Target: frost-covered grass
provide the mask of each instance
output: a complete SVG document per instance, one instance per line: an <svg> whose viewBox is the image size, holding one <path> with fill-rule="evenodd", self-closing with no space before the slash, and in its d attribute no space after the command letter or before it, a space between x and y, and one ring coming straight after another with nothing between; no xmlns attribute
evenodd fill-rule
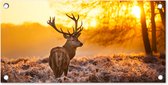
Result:
<svg viewBox="0 0 168 85"><path fill-rule="evenodd" d="M38 59L30 58L25 59L21 58L14 60L10 60L3 58L1 60L1 81L4 82L165 82L165 78L163 79L164 80L158 80L158 75L162 75L165 77L165 70L165 66L162 62L158 61L154 63L144 63L143 58L145 57L142 55L129 55L131 56L125 55L114 55L110 56L94 56L84 57L86 56L80 57L74 57L74 59L72 59L69 67L68 76L63 76L59 78L55 79L54 75L48 64L48 58ZM7 81L3 80L3 75L7 75L9 76L9 80Z"/></svg>

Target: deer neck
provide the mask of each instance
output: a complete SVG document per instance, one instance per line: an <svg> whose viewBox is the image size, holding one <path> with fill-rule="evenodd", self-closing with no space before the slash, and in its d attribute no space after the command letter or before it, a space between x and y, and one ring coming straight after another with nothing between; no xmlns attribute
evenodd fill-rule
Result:
<svg viewBox="0 0 168 85"><path fill-rule="evenodd" d="M74 47L67 42L66 42L64 46L63 46L66 50L67 51L70 58L71 59L75 56L76 52L76 47Z"/></svg>

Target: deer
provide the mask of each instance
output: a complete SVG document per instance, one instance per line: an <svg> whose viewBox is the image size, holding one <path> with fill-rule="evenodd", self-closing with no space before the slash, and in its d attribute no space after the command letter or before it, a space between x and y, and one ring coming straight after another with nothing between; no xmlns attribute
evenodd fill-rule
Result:
<svg viewBox="0 0 168 85"><path fill-rule="evenodd" d="M77 19L72 13L72 16L71 16L67 14L66 15L66 16L73 20L75 23L75 27L71 27L73 28L73 32L71 33L67 28L67 32L65 32L61 29L63 28L58 29L55 24L55 17L51 18L51 16L47 23L58 32L62 34L63 34L63 36L66 40L65 44L61 47L55 47L51 49L49 57L49 65L53 72L55 76L55 78L57 78L61 77L64 72L64 76L67 76L68 72L68 69L70 61L75 56L77 47L82 47L83 45L83 43L78 40L78 38L81 34L82 29L83 31L83 26L82 26L83 24L81 20L81 24L78 28L78 24L79 16L78 14Z"/></svg>

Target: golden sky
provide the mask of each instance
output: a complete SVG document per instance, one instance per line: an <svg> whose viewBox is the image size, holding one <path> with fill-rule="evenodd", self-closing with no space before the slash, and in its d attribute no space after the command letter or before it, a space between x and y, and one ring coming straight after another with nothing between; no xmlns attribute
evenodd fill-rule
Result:
<svg viewBox="0 0 168 85"><path fill-rule="evenodd" d="M73 13L76 15L78 14L83 16L83 14L87 14L88 15L87 19L85 16L85 19L80 17L81 21L82 19L85 24L83 25L86 29L88 26L95 27L97 23L96 17L102 12L102 9L99 7L97 7L93 9L92 10L87 8L85 9L79 5L81 5L81 3L85 2L85 4L92 3L92 1L87 2L88 0L51 0L3 0L1 4L2 14L2 23L12 23L18 25L16 24L21 24L25 22L34 22L39 23L43 25L48 26L47 23L46 23L50 16L53 17L55 16L56 20L56 24L62 24L62 25L66 24L65 28L66 27L70 27L69 28L75 23L69 19L64 15L67 13ZM9 5L10 5L8 9L4 9L3 6L4 3L9 3ZM93 7L88 5L87 7ZM74 13L75 11L77 13ZM89 12L87 11L90 10ZM92 0L94 1L96 0Z"/></svg>
<svg viewBox="0 0 168 85"><path fill-rule="evenodd" d="M79 23L82 20L84 29L93 28L97 27L99 25L103 23L99 21L105 16L103 16L106 11L101 4L107 4L105 5L104 5L108 10L109 8L108 4L96 1L98 0L3 0L1 4L2 13L2 23L12 23L17 25L26 22L34 22L39 23L43 25L48 26L48 24L46 23L50 16L53 17L55 16L56 20L56 24L60 24L64 26L65 27L71 28L74 24L74 22L70 19L69 19L64 15L67 13L69 14L74 13L75 15L79 14L80 15L80 19ZM133 12L131 12L135 17L139 18L140 11L138 7L139 6L133 6L131 10ZM4 3L9 3L9 7L8 9L4 9L3 6ZM123 6L126 11L126 8L123 4ZM116 16L110 16L114 18ZM111 7L110 9L112 9ZM122 11L121 9L120 11Z"/></svg>
<svg viewBox="0 0 168 85"><path fill-rule="evenodd" d="M54 16L53 10L51 9L49 5L48 0L3 0L1 4L2 13L1 17L2 15L2 23L6 23L21 24L24 22L37 22L44 25L47 25L46 21L48 20L49 16ZM9 7L8 9L4 9L3 6L4 3L9 3Z"/></svg>

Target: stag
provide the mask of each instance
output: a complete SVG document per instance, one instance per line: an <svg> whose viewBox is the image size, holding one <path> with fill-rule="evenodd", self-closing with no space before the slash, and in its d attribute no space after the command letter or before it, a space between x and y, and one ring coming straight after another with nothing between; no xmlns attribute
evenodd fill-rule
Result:
<svg viewBox="0 0 168 85"><path fill-rule="evenodd" d="M61 77L62 73L63 75L63 72L66 77L68 72L68 67L71 59L75 56L77 47L80 47L84 44L82 43L78 40L79 35L80 36L82 29L83 31L82 23L81 21L81 25L78 27L79 14L77 17L77 19L72 13L72 16L71 16L67 14L66 15L66 16L73 20L75 23L75 27L73 27L73 31L71 34L69 30L66 31L68 32L64 32L61 28L59 29L56 27L55 22L55 17L51 18L51 16L47 23L51 26L58 32L64 35L62 36L67 40L65 44L61 47L55 47L51 49L49 59L49 65L53 71L54 74L56 78Z"/></svg>

